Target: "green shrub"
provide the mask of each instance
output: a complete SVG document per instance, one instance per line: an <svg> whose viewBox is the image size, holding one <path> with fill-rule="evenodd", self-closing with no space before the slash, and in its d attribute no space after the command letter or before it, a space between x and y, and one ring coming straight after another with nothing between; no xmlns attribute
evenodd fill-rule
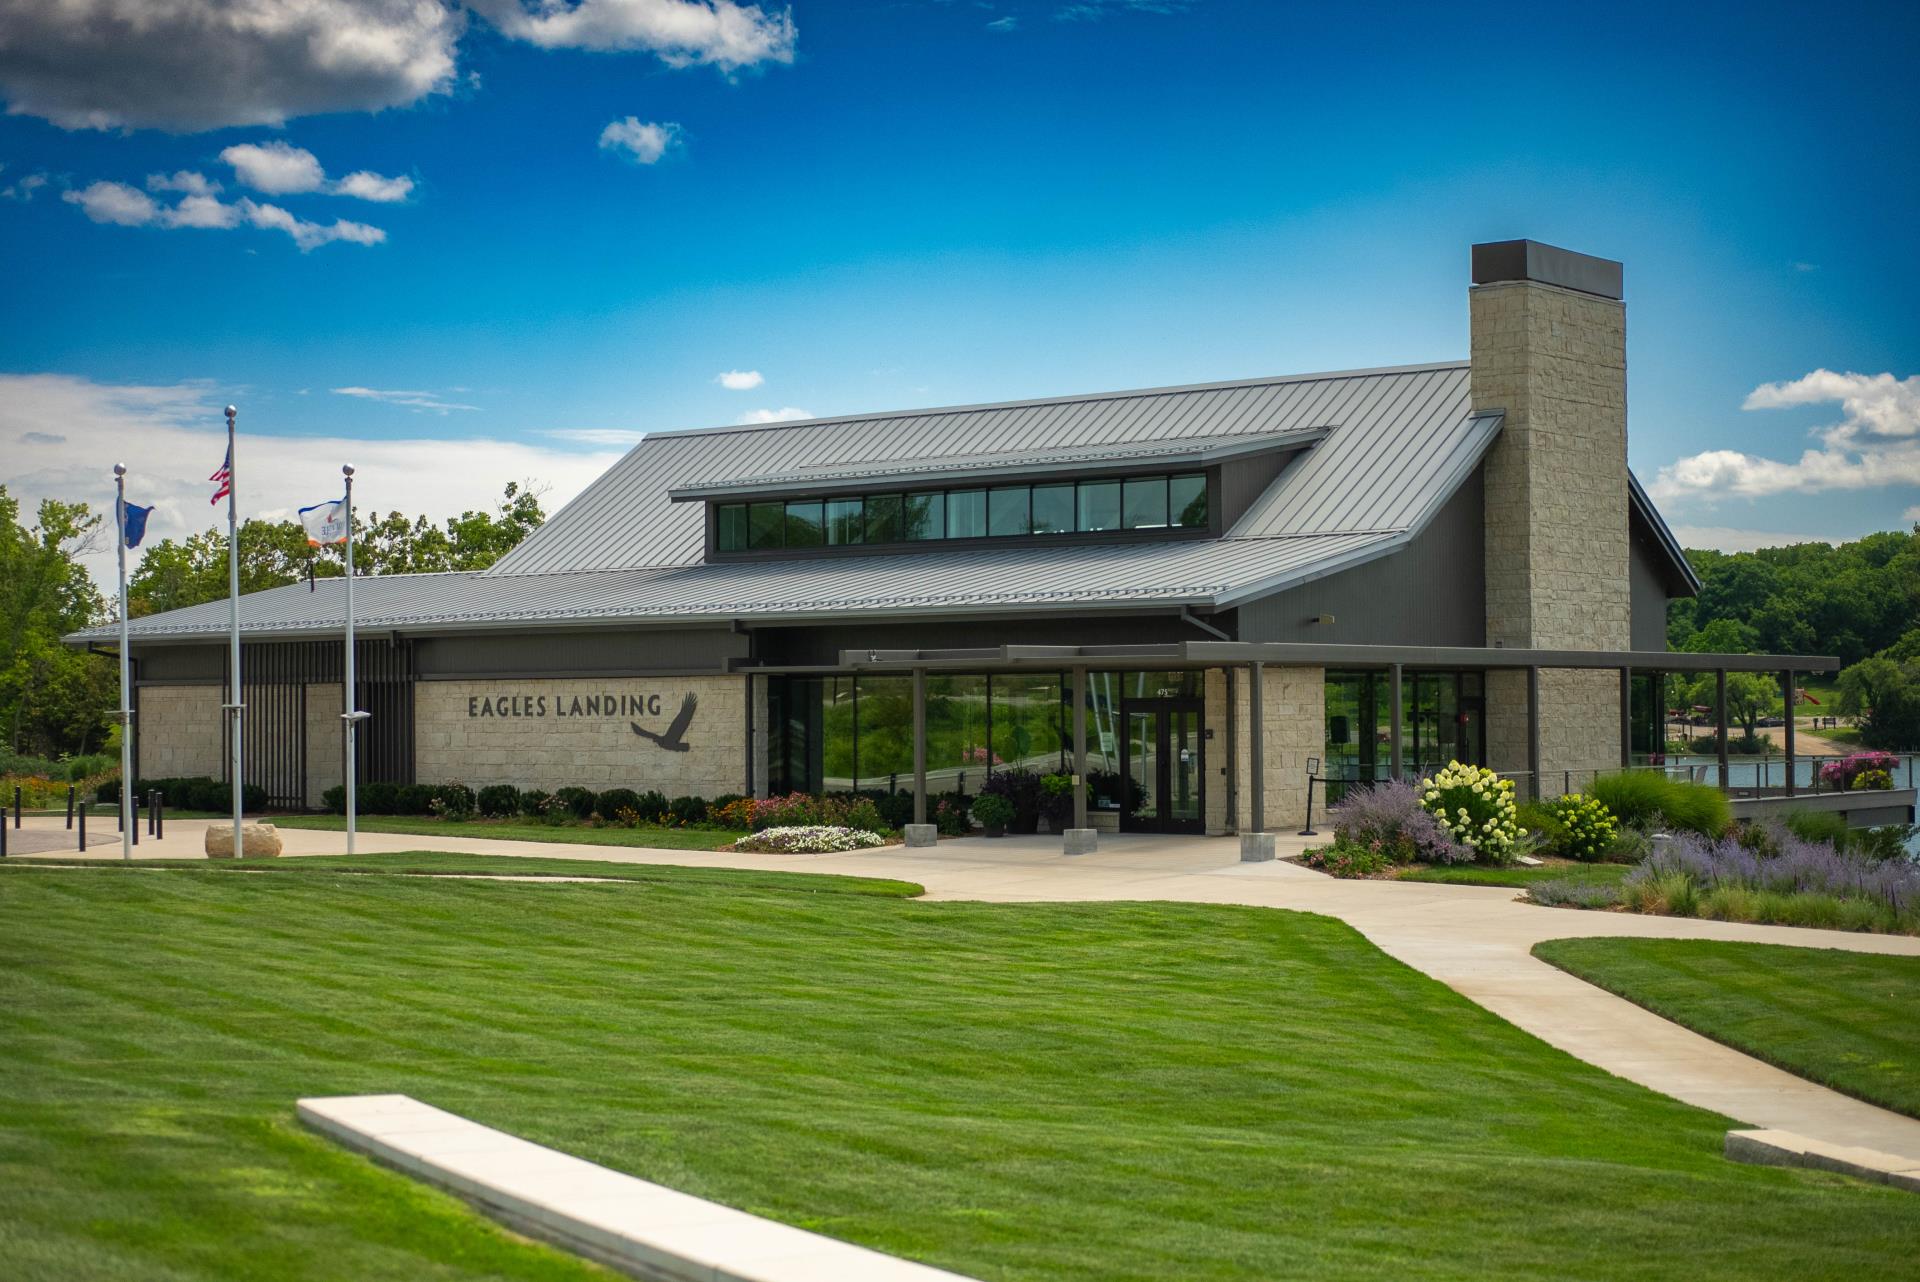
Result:
<svg viewBox="0 0 1920 1282"><path fill-rule="evenodd" d="M526 789L519 793L518 803L521 815L533 819L544 818L546 804L552 795L546 791L539 789Z"/></svg>
<svg viewBox="0 0 1920 1282"><path fill-rule="evenodd" d="M971 830L969 800L964 794L957 792L939 794L938 799L932 799L929 817L940 835L951 837L967 835Z"/></svg>
<svg viewBox="0 0 1920 1282"><path fill-rule="evenodd" d="M1787 830L1803 840L1811 842L1824 842L1839 850L1845 850L1850 845L1848 825L1844 815L1836 811L1792 810L1785 815L1783 821Z"/></svg>
<svg viewBox="0 0 1920 1282"><path fill-rule="evenodd" d="M458 783L448 783L433 786L433 795L429 803L429 813L450 821L464 821L472 816L475 803L474 793L466 785Z"/></svg>
<svg viewBox="0 0 1920 1282"><path fill-rule="evenodd" d="M1892 824L1873 828L1852 830L1849 835L1849 852L1867 861L1876 863L1908 858L1908 846L1916 832L1916 826L1908 824Z"/></svg>
<svg viewBox="0 0 1920 1282"><path fill-rule="evenodd" d="M1337 841L1333 845L1306 851L1302 857L1303 863L1337 878L1364 878L1374 876L1395 866L1394 856L1379 845L1363 845Z"/></svg>
<svg viewBox="0 0 1920 1282"><path fill-rule="evenodd" d="M1723 835L1732 825L1732 809L1728 798L1717 787L1687 781L1667 780L1667 793L1660 812L1669 828L1715 837Z"/></svg>
<svg viewBox="0 0 1920 1282"><path fill-rule="evenodd" d="M585 820L593 815L596 798L594 793L586 788L575 786L568 786L556 790L553 796L565 810L566 814L577 820Z"/></svg>
<svg viewBox="0 0 1920 1282"><path fill-rule="evenodd" d="M1567 836L1566 828L1548 802L1526 802L1517 807L1516 823L1527 831L1533 842L1533 848L1543 854L1560 855Z"/></svg>
<svg viewBox="0 0 1920 1282"><path fill-rule="evenodd" d="M1568 858L1590 862L1601 860L1619 831L1619 826L1611 811L1598 800L1578 793L1570 793L1555 799L1548 807L1562 832L1558 852Z"/></svg>
<svg viewBox="0 0 1920 1282"><path fill-rule="evenodd" d="M675 825L684 827L704 822L707 816L708 807L706 801L699 796L685 795L671 799L667 806L667 818Z"/></svg>
<svg viewBox="0 0 1920 1282"><path fill-rule="evenodd" d="M1527 898L1535 904L1586 909L1607 909L1622 903L1622 891L1619 885L1589 881L1579 878L1570 877L1532 883L1527 889Z"/></svg>
<svg viewBox="0 0 1920 1282"><path fill-rule="evenodd" d="M614 787L602 791L595 796L593 804L593 813L610 822L618 821L622 810L647 818L641 811L639 794L630 788Z"/></svg>
<svg viewBox="0 0 1920 1282"><path fill-rule="evenodd" d="M331 814L344 815L346 808L346 802L344 785L337 785L324 790L322 796L322 805L324 810ZM356 803L360 799L356 795Z"/></svg>
<svg viewBox="0 0 1920 1282"><path fill-rule="evenodd" d="M518 789L508 784L495 784L482 787L477 793L476 808L481 817L499 819L512 817L519 813L520 797Z"/></svg>
<svg viewBox="0 0 1920 1282"><path fill-rule="evenodd" d="M883 821L889 829L898 830L913 821L913 795L909 792L876 793L870 796Z"/></svg>
<svg viewBox="0 0 1920 1282"><path fill-rule="evenodd" d="M670 802L660 791L650 789L637 795L635 809L642 822L653 824L663 824L667 822L670 812Z"/></svg>
<svg viewBox="0 0 1920 1282"><path fill-rule="evenodd" d="M398 803L399 786L391 783L381 782L369 782L358 787L356 794L357 807L364 814L398 814Z"/></svg>
<svg viewBox="0 0 1920 1282"><path fill-rule="evenodd" d="M1649 834L1639 829L1622 827L1617 830L1601 857L1606 862L1624 864L1638 864L1651 853L1652 843Z"/></svg>
<svg viewBox="0 0 1920 1282"><path fill-rule="evenodd" d="M987 829L1004 828L1014 817L1015 809L1012 801L1004 795L997 793L983 795L975 799L971 808L972 818Z"/></svg>
<svg viewBox="0 0 1920 1282"><path fill-rule="evenodd" d="M1589 785L1588 793L1603 804L1624 827L1651 828L1662 813L1667 794L1665 776L1657 771L1626 771L1597 777Z"/></svg>

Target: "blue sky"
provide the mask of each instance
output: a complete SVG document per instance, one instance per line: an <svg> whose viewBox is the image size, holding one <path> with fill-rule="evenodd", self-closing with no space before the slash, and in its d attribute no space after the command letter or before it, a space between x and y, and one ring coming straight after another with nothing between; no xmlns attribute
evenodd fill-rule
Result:
<svg viewBox="0 0 1920 1282"><path fill-rule="evenodd" d="M786 10L675 0L559 0L540 12L511 0L288 0L297 28L261 51L192 30L154 31L131 45L66 27L54 0L18 0L0 28L0 243L0 436L17 492L85 490L102 447L128 452L165 498L158 532L207 523L194 432L215 438L221 401L236 400L277 482L353 448L375 460L376 505L454 511L523 473L569 494L633 434L799 411L818 415L1464 357L1468 244L1523 235L1623 260L1627 267L1632 462L1677 527L1720 546L1852 536L1920 518L1919 93L1910 63L1920 32L1914 6L1580 10L1194 3L807 3ZM315 56L313 32L358 24L390 39L377 66ZM260 511L278 513L294 496L256 487ZM756 386L723 387L723 371L757 372Z"/></svg>

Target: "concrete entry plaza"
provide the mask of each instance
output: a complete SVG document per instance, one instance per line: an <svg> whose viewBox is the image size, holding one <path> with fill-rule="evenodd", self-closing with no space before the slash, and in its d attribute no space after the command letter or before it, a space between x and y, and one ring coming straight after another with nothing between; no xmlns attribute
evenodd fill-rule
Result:
<svg viewBox="0 0 1920 1282"><path fill-rule="evenodd" d="M1757 1127L1794 1133L1829 1144L1877 1150L1920 1163L1920 1122L1816 1085L1683 1028L1530 956L1532 945L1549 938L1599 936L1718 939L1920 957L1920 938L1537 907L1518 901L1515 889L1410 882L1336 880L1287 862L1241 863L1236 839L1103 834L1097 854L1066 857L1054 836L952 839L918 851L895 846L845 855L757 855L360 832L359 849L370 854L432 849L461 853L839 874L909 880L924 886L930 899L1000 902L1110 902L1156 900L1269 907L1325 914L1348 923L1392 957L1431 976L1545 1042L1623 1078ZM198 857L208 820L170 820L165 841L143 839L139 859ZM340 833L282 828L288 856L339 854ZM120 845L110 830L85 858L118 861ZM1314 840L1290 834L1278 838L1280 855L1297 854ZM60 819L27 821L50 832L59 831Z"/></svg>

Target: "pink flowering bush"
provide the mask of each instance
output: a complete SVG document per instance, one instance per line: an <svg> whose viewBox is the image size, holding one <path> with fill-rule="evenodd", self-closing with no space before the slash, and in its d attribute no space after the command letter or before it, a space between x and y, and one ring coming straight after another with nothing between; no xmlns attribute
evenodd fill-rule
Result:
<svg viewBox="0 0 1920 1282"><path fill-rule="evenodd" d="M1821 765L1819 776L1822 784L1837 790L1883 788L1891 788L1892 774L1898 763L1893 754L1866 750ZM1862 776L1870 774L1876 776L1863 781Z"/></svg>

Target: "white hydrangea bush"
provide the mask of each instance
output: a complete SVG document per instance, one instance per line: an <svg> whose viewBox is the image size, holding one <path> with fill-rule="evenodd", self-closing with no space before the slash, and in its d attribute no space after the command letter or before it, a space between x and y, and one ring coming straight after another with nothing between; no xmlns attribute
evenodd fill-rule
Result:
<svg viewBox="0 0 1920 1282"><path fill-rule="evenodd" d="M886 845L886 839L874 832L846 827L829 825L771 827L757 831L735 843L735 850L770 853L838 853Z"/></svg>
<svg viewBox="0 0 1920 1282"><path fill-rule="evenodd" d="M1528 834L1518 823L1513 782L1499 778L1492 769L1450 761L1446 767L1420 782L1421 805L1441 824L1456 843L1472 848L1480 860L1497 863L1509 863L1517 856L1519 843Z"/></svg>

